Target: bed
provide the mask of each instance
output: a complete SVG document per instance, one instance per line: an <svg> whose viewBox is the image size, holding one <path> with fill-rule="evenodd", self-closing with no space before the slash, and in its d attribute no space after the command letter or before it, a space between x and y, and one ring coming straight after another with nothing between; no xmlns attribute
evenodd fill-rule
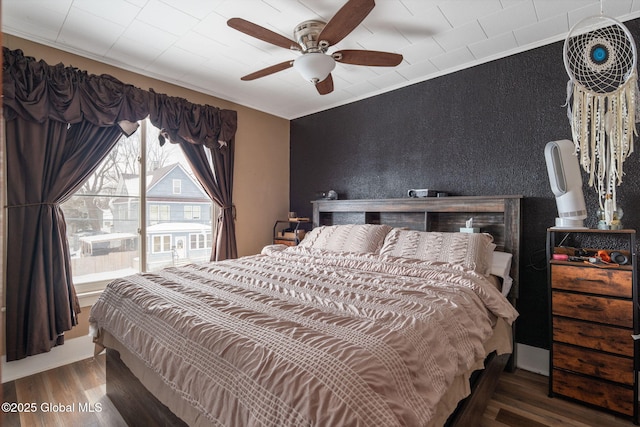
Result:
<svg viewBox="0 0 640 427"><path fill-rule="evenodd" d="M519 250L520 196L456 197L426 200L314 201L314 228L296 248L270 244L260 254L227 261L191 265L117 279L109 284L91 311L90 320L98 348L107 347L107 394L130 425L250 426L349 425L420 426L465 425L480 404L464 398L476 387L474 394L486 398L491 386L483 377L496 378L512 351ZM456 233L470 216L483 233ZM509 262L494 264L495 253L506 254ZM470 383L474 372L485 372L479 378Z"/></svg>

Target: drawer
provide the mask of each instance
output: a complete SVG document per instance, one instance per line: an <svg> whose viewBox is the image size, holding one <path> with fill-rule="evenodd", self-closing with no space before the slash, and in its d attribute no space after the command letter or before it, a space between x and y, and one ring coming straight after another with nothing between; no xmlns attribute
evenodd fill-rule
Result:
<svg viewBox="0 0 640 427"><path fill-rule="evenodd" d="M555 317L553 319L553 340L561 342L599 350L626 356L633 357L634 347L634 342L632 338L633 330L602 325L584 322L578 320Z"/></svg>
<svg viewBox="0 0 640 427"><path fill-rule="evenodd" d="M607 269L591 267L585 267L551 264L551 280L553 289L559 289L627 298L632 299L632 270L627 270Z"/></svg>
<svg viewBox="0 0 640 427"><path fill-rule="evenodd" d="M552 392L558 394L585 402L630 416L633 416L634 408L633 388L627 388L602 381L554 369L552 381Z"/></svg>
<svg viewBox="0 0 640 427"><path fill-rule="evenodd" d="M585 295L554 291L552 293L552 313L555 315L619 326L629 328L633 328L633 302L629 300L623 300L611 298Z"/></svg>
<svg viewBox="0 0 640 427"><path fill-rule="evenodd" d="M598 352L582 348L555 343L553 345L553 367L593 376L611 381L633 386L634 380L633 359Z"/></svg>

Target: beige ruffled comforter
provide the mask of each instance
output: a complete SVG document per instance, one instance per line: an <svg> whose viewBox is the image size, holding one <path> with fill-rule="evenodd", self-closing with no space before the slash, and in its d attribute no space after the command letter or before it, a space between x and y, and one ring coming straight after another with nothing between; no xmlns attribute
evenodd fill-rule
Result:
<svg viewBox="0 0 640 427"><path fill-rule="evenodd" d="M168 269L161 272L131 276L111 282L92 309L90 321L96 330L107 332L141 360L198 412L196 424L235 426L425 426L432 418L435 407L455 377L484 359L483 343L490 335L497 316L511 323L518 315L503 295L482 276L445 264L436 265L399 258L380 261L376 255L340 254L314 249L271 246L258 255L227 261Z"/></svg>

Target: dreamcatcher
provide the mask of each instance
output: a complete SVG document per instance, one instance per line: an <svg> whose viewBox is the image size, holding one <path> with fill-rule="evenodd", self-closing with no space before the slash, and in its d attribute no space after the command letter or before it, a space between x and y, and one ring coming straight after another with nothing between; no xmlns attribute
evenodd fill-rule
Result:
<svg viewBox="0 0 640 427"><path fill-rule="evenodd" d="M633 151L633 137L637 134L635 126L637 89L636 50L635 42L628 29L615 19L601 15L584 19L576 24L569 33L564 44L564 64L570 78L567 89L568 116L571 124L573 139L581 166L589 175L589 185L597 189L600 205L600 228L620 228L621 211L616 206L616 186L622 183L624 161Z"/></svg>

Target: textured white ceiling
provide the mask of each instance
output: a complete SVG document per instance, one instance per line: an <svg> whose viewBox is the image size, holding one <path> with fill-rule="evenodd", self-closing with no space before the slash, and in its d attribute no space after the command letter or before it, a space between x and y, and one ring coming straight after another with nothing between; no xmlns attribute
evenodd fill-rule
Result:
<svg viewBox="0 0 640 427"><path fill-rule="evenodd" d="M318 94L312 84L303 80L293 68L249 82L240 81L240 77L268 66L295 58L299 54L258 40L230 28L225 23L231 17L241 17L292 39L294 26L306 20L316 19L328 21L347 0L2 0L2 28L3 32L225 99L288 119L292 119L382 93L468 67L563 39L574 24L588 16L603 14L623 21L640 17L640 0L545 0L377 0L375 8L355 30L328 52L344 49L363 49L389 51L402 54L405 60L397 67L368 67L338 64L333 73L335 91L323 96ZM563 67L562 57L558 57L558 67Z"/></svg>

